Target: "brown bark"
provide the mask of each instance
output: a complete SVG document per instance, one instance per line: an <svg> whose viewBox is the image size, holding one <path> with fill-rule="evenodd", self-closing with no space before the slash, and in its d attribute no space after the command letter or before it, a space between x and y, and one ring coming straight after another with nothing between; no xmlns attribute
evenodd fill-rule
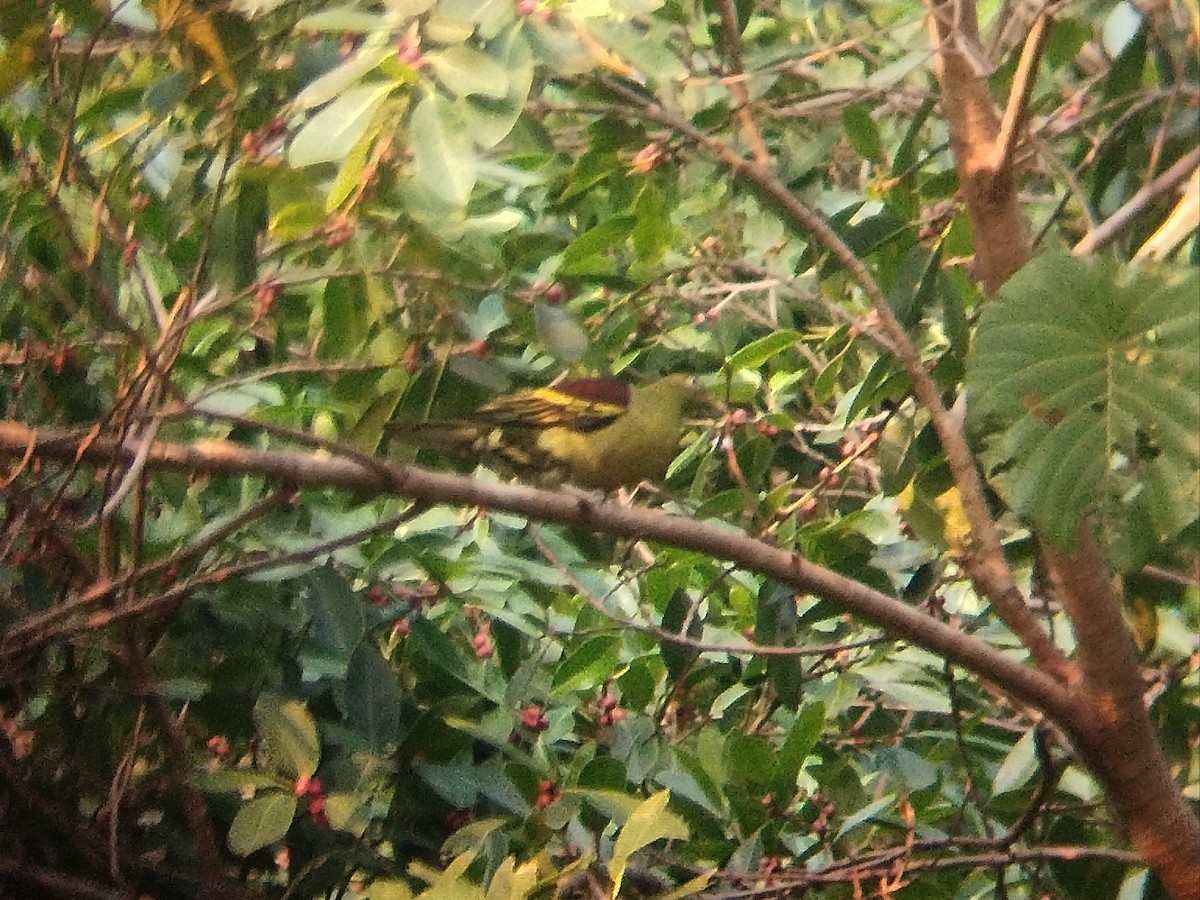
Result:
<svg viewBox="0 0 1200 900"><path fill-rule="evenodd" d="M1107 565L1089 530L1081 524L1074 549L1068 553L1047 549L1046 556L1052 582L1077 634L1076 666L1066 671L1073 702L1058 720L1105 791L1114 814L1135 847L1176 899L1200 900L1200 820L1185 803L1173 781L1142 700L1142 684L1133 645L1121 615L1119 600L1107 575ZM1031 31L1003 124L988 92L973 0L930 0L930 30L937 56L937 74L955 162L974 238L976 273L988 294L994 293L1031 255L1019 208L1013 162L1037 59L1048 22L1043 14Z"/></svg>
<svg viewBox="0 0 1200 900"><path fill-rule="evenodd" d="M1010 149L1023 116L1018 109L1013 113L1005 140L1001 140L1001 121L979 68L983 61L973 0L932 0L930 20L931 37L936 51L936 70L942 97L942 110L950 131L950 142L972 232L975 251L975 275L991 295L1029 258L1029 245L1019 207Z"/></svg>
<svg viewBox="0 0 1200 900"><path fill-rule="evenodd" d="M640 108L640 115L669 127L707 149L735 175L749 183L778 210L785 220L832 254L858 284L871 303L878 318L878 327L864 325L864 332L900 361L912 382L914 395L929 413L959 493L971 530L971 552L963 556L963 565L976 588L1029 651L1041 669L1059 680L1066 680L1069 665L1056 644L1031 611L1002 552L999 533L990 514L974 456L957 417L951 415L942 402L941 391L925 365L920 352L893 313L888 300L866 267L816 212L805 205L769 170L746 160L726 145L708 136L681 117L656 105L643 105L639 96L612 82L608 88Z"/></svg>
<svg viewBox="0 0 1200 900"><path fill-rule="evenodd" d="M1074 550L1068 554L1046 547L1045 556L1052 585L1073 623L1082 678L1070 688L1074 698L1071 714L1060 722L1103 787L1109 802L1132 842L1174 898L1193 900L1200 898L1200 819L1189 809L1174 783L1156 740L1143 700L1138 662L1105 561L1088 526L1081 520Z"/></svg>
<svg viewBox="0 0 1200 900"><path fill-rule="evenodd" d="M164 469L196 473L253 474L295 486L333 486L405 497L420 501L478 506L517 513L542 521L573 525L608 534L652 540L727 560L826 599L846 611L988 679L1015 698L1056 717L1068 712L1065 686L1037 668L1022 664L989 644L941 622L922 611L824 567L726 526L642 508L630 507L564 491L547 491L523 485L486 482L370 458L363 459L292 451L261 451L218 440L188 445L158 442L142 447L126 445L108 435L88 436L84 432L29 428L20 422L0 421L0 459L54 459L100 465L129 466L139 459L147 471ZM0 638L0 658L31 649L51 635L94 629L177 602L182 593L171 590L97 614L96 607L109 594L103 589L72 598L45 614L11 626Z"/></svg>

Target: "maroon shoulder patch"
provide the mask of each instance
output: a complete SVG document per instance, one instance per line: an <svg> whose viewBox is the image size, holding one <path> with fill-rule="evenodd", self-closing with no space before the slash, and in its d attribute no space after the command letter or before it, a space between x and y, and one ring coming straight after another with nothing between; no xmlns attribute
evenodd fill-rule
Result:
<svg viewBox="0 0 1200 900"><path fill-rule="evenodd" d="M585 402L615 405L622 408L628 406L630 399L630 386L623 381L613 378L586 378L568 380L552 385L550 389Z"/></svg>

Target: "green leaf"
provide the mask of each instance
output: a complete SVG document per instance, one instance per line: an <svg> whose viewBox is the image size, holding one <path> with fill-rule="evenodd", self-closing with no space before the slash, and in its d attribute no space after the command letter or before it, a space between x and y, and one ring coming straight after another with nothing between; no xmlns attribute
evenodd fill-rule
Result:
<svg viewBox="0 0 1200 900"><path fill-rule="evenodd" d="M361 601L351 590L344 577L329 565L306 572L301 581L303 588L299 598L312 620L312 631L322 650L339 660L346 661L365 633L366 628Z"/></svg>
<svg viewBox="0 0 1200 900"><path fill-rule="evenodd" d="M901 265L896 283L889 292L888 301L897 318L905 328L911 328L917 324L934 294L934 290L940 273L942 255L940 243L932 252L920 246L910 249Z"/></svg>
<svg viewBox="0 0 1200 900"><path fill-rule="evenodd" d="M895 804L895 794L888 794L860 809L845 820L839 829L836 837L840 838L855 828L871 820L890 807Z"/></svg>
<svg viewBox="0 0 1200 900"><path fill-rule="evenodd" d="M1148 891L1151 885L1150 871L1146 869L1134 869L1123 881L1115 900L1141 900L1149 895Z"/></svg>
<svg viewBox="0 0 1200 900"><path fill-rule="evenodd" d="M797 777L805 760L816 745L824 726L826 712L824 703L819 701L806 704L799 713L776 759L771 783L772 789L778 800L785 800L795 794Z"/></svg>
<svg viewBox="0 0 1200 900"><path fill-rule="evenodd" d="M230 826L227 839L230 850L236 855L244 857L285 837L295 816L299 799L293 795L280 792L273 792L263 796L254 798L239 809Z"/></svg>
<svg viewBox="0 0 1200 900"><path fill-rule="evenodd" d="M731 371L750 368L757 368L776 355L799 342L801 336L799 332L783 329L755 341L738 350L726 360L725 368Z"/></svg>
<svg viewBox="0 0 1200 900"><path fill-rule="evenodd" d="M476 95L492 99L504 99L509 89L507 71L501 64L489 56L460 43L440 52L428 53L425 58L432 71L452 94L463 96Z"/></svg>
<svg viewBox="0 0 1200 900"><path fill-rule="evenodd" d="M456 207L464 207L469 199L477 177L477 160L472 140L453 106L437 94L427 94L413 109L409 125L409 137L413 153L413 181L434 196Z"/></svg>
<svg viewBox="0 0 1200 900"><path fill-rule="evenodd" d="M321 300L322 320L323 326L320 345L320 356L326 359L344 359L354 354L364 341L371 324L366 288L362 277L331 278L327 283Z"/></svg>
<svg viewBox="0 0 1200 900"><path fill-rule="evenodd" d="M797 621L795 591L791 586L773 580L765 582L760 590L755 623L755 642L767 646L795 646L797 638ZM768 680L782 705L794 709L800 704L803 681L803 659L797 656L770 655L765 658L764 665Z"/></svg>
<svg viewBox="0 0 1200 900"><path fill-rule="evenodd" d="M641 801L637 798L621 790L572 788L563 793L579 798L610 822L619 826L623 825L637 808Z"/></svg>
<svg viewBox="0 0 1200 900"><path fill-rule="evenodd" d="M633 245L639 260L649 263L655 263L659 261L671 243L673 235L670 219L670 212L666 207L662 192L652 184L647 184L640 194L635 209L636 223L632 232Z"/></svg>
<svg viewBox="0 0 1200 900"><path fill-rule="evenodd" d="M993 483L1016 512L1034 525L1041 537L1064 549L1071 545L1076 520L1085 513L1100 513L1107 544L1123 552L1114 562L1124 569L1138 565L1145 555L1195 519L1200 503L1200 303L1200 276L1190 267L1118 266L1115 262L1046 255L1028 264L984 310L967 364L968 411L972 428L984 436L987 448L982 456ZM1122 541L1121 528L1145 529L1140 545Z"/></svg>
<svg viewBox="0 0 1200 900"><path fill-rule="evenodd" d="M351 656L345 680L346 694L345 708L347 724L358 731L372 748L385 752L400 740L400 717L402 694L397 676L373 644L373 642L360 642Z"/></svg>
<svg viewBox="0 0 1200 900"><path fill-rule="evenodd" d="M282 242L294 241L309 235L325 221L327 214L323 204L313 200L305 200L284 205L270 218L269 231L271 239Z"/></svg>
<svg viewBox="0 0 1200 900"><path fill-rule="evenodd" d="M1132 3L1122 2L1117 4L1106 20L1103 27L1103 38L1106 49L1114 57L1105 81L1103 94L1106 100L1124 96L1136 88L1141 79L1146 61L1148 46L1148 35L1143 18Z"/></svg>
<svg viewBox="0 0 1200 900"><path fill-rule="evenodd" d="M823 404L832 399L838 383L838 379L841 374L850 345L847 345L835 356L828 361L815 380L813 387L813 394L815 402Z"/></svg>
<svg viewBox="0 0 1200 900"><path fill-rule="evenodd" d="M748 791L761 795L769 790L776 766L776 750L766 739L758 735L735 732L727 738L724 750L724 766L732 783L745 787Z"/></svg>
<svg viewBox="0 0 1200 900"><path fill-rule="evenodd" d="M612 858L609 865L609 875L613 882L612 897L618 897L629 860L634 853L657 840L666 839L687 840L689 832L683 821L666 810L670 797L670 792L664 789L642 802L629 816L614 842Z"/></svg>
<svg viewBox="0 0 1200 900"><path fill-rule="evenodd" d="M384 59L395 54L395 50L387 47L365 48L345 62L313 81L297 94L293 102L297 109L309 109L324 105L346 95L357 87L360 80L379 66Z"/></svg>
<svg viewBox="0 0 1200 900"><path fill-rule="evenodd" d="M703 619L698 612L688 620L688 614L692 609L692 600L687 592L681 589L671 592L662 618L661 627L666 631L674 633L682 633L688 638L698 639L703 631ZM699 656L700 650L666 640L662 640L659 645L659 650L668 673L672 679L676 679L686 672ZM686 632L682 631L687 620Z"/></svg>
<svg viewBox="0 0 1200 900"><path fill-rule="evenodd" d="M553 676L551 695L557 697L579 690L589 690L601 684L612 675L619 661L619 643L617 638L608 636L597 636L587 640L576 649L566 654Z"/></svg>
<svg viewBox="0 0 1200 900"><path fill-rule="evenodd" d="M342 161L366 132L374 118L376 111L395 87L394 83L384 82L361 85L348 90L314 116L301 128L289 146L288 159L292 167L301 168L323 162Z"/></svg>
<svg viewBox="0 0 1200 900"><path fill-rule="evenodd" d="M1038 766L1035 750L1035 729L1031 728L1015 743L1002 762L993 779L992 794L995 796L1021 788L1028 783L1037 770Z"/></svg>
<svg viewBox="0 0 1200 900"><path fill-rule="evenodd" d="M465 809L470 808L475 804L479 793L479 786L474 763L464 756L446 764L417 761L413 765L413 769L421 779L449 803L456 807Z"/></svg>
<svg viewBox="0 0 1200 900"><path fill-rule="evenodd" d="M409 619L411 632L408 640L409 646L434 666L460 683L471 688L476 688L475 681L467 669L459 652L452 642L432 623L422 616L414 616Z"/></svg>
<svg viewBox="0 0 1200 900"><path fill-rule="evenodd" d="M902 709L943 714L950 712L950 701L945 691L908 680L920 674L914 667L883 664L878 664L862 670L871 686L883 694L889 705Z"/></svg>
<svg viewBox="0 0 1200 900"><path fill-rule="evenodd" d="M320 759L320 742L316 723L302 702L295 700L286 701L274 694L263 693L254 706L254 721L261 735L266 752L274 763L291 776L310 776L315 772Z"/></svg>
<svg viewBox="0 0 1200 900"><path fill-rule="evenodd" d="M525 109L533 83L535 67L526 34L520 29L514 29L487 45L487 52L506 74L507 93L496 100L467 103L463 109L463 115L476 146L483 148L493 148L510 134Z"/></svg>
<svg viewBox="0 0 1200 900"><path fill-rule="evenodd" d="M330 185L324 208L327 213L333 213L363 182L369 156L378 134L378 129L366 131L345 156L334 179Z"/></svg>
<svg viewBox="0 0 1200 900"><path fill-rule="evenodd" d="M451 856L456 856L466 852L477 852L483 851L487 837L506 824L506 820L499 817L493 817L478 820L468 823L446 839L441 846L441 853Z"/></svg>
<svg viewBox="0 0 1200 900"><path fill-rule="evenodd" d="M489 39L496 35L502 26L515 17L516 12L512 4L506 0L441 0L437 7L437 15L452 20L460 20L470 23L478 34L485 39ZM406 16L415 14L406 10ZM426 0L417 0L422 4Z"/></svg>
<svg viewBox="0 0 1200 900"><path fill-rule="evenodd" d="M620 164L616 154L606 149L589 150L580 156L570 172L566 186L558 198L559 203L564 203L571 198L588 192L620 170Z"/></svg>
<svg viewBox="0 0 1200 900"><path fill-rule="evenodd" d="M876 160L882 158L882 142L878 126L872 118L868 107L863 103L849 105L843 112L842 117L843 129L853 149L865 160Z"/></svg>
<svg viewBox="0 0 1200 900"><path fill-rule="evenodd" d="M611 267L611 262L607 256L609 250L624 243L629 237L636 222L635 218L628 216L619 216L607 220L586 231L569 244L562 253L562 262L559 268L561 274L574 274L589 265L594 265L593 260L598 257Z"/></svg>

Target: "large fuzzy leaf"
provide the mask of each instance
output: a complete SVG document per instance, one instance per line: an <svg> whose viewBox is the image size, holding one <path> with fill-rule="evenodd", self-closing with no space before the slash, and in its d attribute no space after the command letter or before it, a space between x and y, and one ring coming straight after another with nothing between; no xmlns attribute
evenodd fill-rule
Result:
<svg viewBox="0 0 1200 900"><path fill-rule="evenodd" d="M1181 267L1119 267L1115 262L1048 255L1031 262L1009 282L982 314L967 368L970 424L986 441L982 458L993 483L1014 510L1032 524L1040 536L1065 549L1070 546L1075 521L1082 514L1099 513L1112 561L1121 569L1135 567L1157 546L1195 519L1200 503L1200 281L1194 269Z"/></svg>

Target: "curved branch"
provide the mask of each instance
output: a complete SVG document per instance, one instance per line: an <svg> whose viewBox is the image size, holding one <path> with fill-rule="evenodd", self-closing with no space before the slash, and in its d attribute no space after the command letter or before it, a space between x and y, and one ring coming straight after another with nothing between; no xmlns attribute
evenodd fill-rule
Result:
<svg viewBox="0 0 1200 900"><path fill-rule="evenodd" d="M960 422L943 404L940 390L927 369L919 351L893 313L888 300L863 263L819 215L794 196L773 172L748 160L672 112L611 80L605 86L627 102L635 105L639 115L675 130L717 157L733 175L746 181L776 208L790 224L827 250L849 273L873 305L880 328L866 327L863 331L899 360L920 403L928 410L971 528L971 548L963 557L963 565L979 591L987 597L999 616L1027 647L1041 668L1060 681L1069 680L1071 666L1029 609L1003 553L997 528L989 512L982 481Z"/></svg>
<svg viewBox="0 0 1200 900"><path fill-rule="evenodd" d="M146 469L167 469L212 474L255 475L297 486L339 487L401 496L424 502L480 506L625 537L649 539L726 560L818 596L909 641L990 679L1013 697L1038 708L1055 718L1070 716L1069 696L1063 686L1039 670L1029 668L980 640L956 630L899 601L789 551L774 547L721 523L704 522L651 509L631 508L581 495L514 484L493 483L382 461L369 467L355 460L289 451L260 451L216 439L193 444L155 443L146 455ZM31 444L36 457L110 464L115 460L128 461L136 451L105 435L85 443L85 431L33 430L19 422L0 422L0 457L22 456Z"/></svg>
<svg viewBox="0 0 1200 900"><path fill-rule="evenodd" d="M892 850L866 857L860 861L852 860L846 865L836 863L825 868L793 874L793 869L779 876L773 883L736 890L725 890L702 895L710 900L763 900L792 895L818 885L854 883L877 879L893 882L897 876L962 868L1001 868L1012 865L1043 863L1049 861L1075 861L1089 858L1114 860L1126 865L1134 865L1141 861L1135 854L1116 849L1079 846L1058 846L956 855L944 855L949 846L941 846L937 856L918 858L901 858L900 853L907 850Z"/></svg>

